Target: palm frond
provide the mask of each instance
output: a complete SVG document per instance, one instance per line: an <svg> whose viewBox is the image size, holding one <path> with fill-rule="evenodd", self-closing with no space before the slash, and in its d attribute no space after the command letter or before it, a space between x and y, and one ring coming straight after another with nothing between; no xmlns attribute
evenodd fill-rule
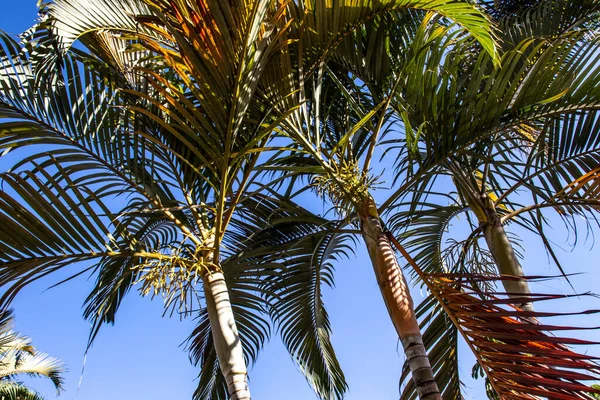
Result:
<svg viewBox="0 0 600 400"><path fill-rule="evenodd" d="M483 4L486 9L499 24L504 39L502 43L504 49L510 48L525 38L538 37L557 37L569 30L580 29L593 29L600 9L596 1L588 0L574 2L570 0L552 0L534 1L526 0L492 1L483 0Z"/></svg>
<svg viewBox="0 0 600 400"><path fill-rule="evenodd" d="M14 378L19 375L23 374L35 377L44 377L50 379L54 385L58 394L62 388L64 381L62 376L65 371L64 366L60 360L43 353L35 352L35 354L25 353L17 349L13 349L3 353L0 358L2 365L0 368L0 378Z"/></svg>
<svg viewBox="0 0 600 400"><path fill-rule="evenodd" d="M59 163L65 173L78 184L95 188L94 193L98 199L121 192L137 193L159 202L156 198L169 192L169 186L156 176L169 170L168 155L155 144L132 133L136 126L130 125L128 113L118 106L120 97L114 87L107 83L107 77L83 65L77 56L64 55L64 66L59 75L61 79L57 82L46 81L42 86L35 83L36 78L28 52L7 35L1 33L0 57L6 61L2 63L0 74L0 112L1 124L0 147L5 153L29 147L31 151L12 167L15 171L20 168L36 171L54 168ZM152 163L149 159L149 152L153 152ZM56 176L56 180L66 179Z"/></svg>
<svg viewBox="0 0 600 400"><path fill-rule="evenodd" d="M323 286L333 286L333 262L347 255L352 250L349 245L350 235L332 231L327 221L280 196L275 196L271 199L263 198L258 202L249 204L252 217L262 221L263 228L252 233L244 244L249 248L236 257L243 265L255 265L266 273L261 288L261 295L267 302L266 307L291 356L300 367L312 388L321 399L341 398L347 389L347 384L331 343L331 325L322 298Z"/></svg>
<svg viewBox="0 0 600 400"><path fill-rule="evenodd" d="M106 222L93 214L88 218L86 206L81 207L77 206L85 196L75 186L65 189L49 176L43 181L34 175L23 175L12 173L5 173L0 176L6 189L0 193L0 218L2 229L0 233L0 241L4 250L0 259L0 280L7 289L2 298L4 304L12 299L17 292L27 283L46 275L76 261L87 261L107 255L111 252L109 240L105 230Z"/></svg>
<svg viewBox="0 0 600 400"><path fill-rule="evenodd" d="M16 350L31 354L35 354L35 350L31 343L31 339L14 331L14 322L13 311L9 308L4 310L0 311L0 353L10 350Z"/></svg>
<svg viewBox="0 0 600 400"><path fill-rule="evenodd" d="M63 376L65 369L63 363L57 359L37 351L31 344L31 339L18 333L13 330L13 323L12 310L6 310L1 312L0 321L0 396L18 395L23 396L35 395L35 392L28 392L28 389L14 381L18 376L23 374L35 377L44 377L50 379L55 386L57 393L61 392L64 381Z"/></svg>
<svg viewBox="0 0 600 400"><path fill-rule="evenodd" d="M89 344L92 342L102 325L106 323L114 324L117 312L124 297L143 275L143 271L135 266L143 265L143 257L132 255L128 257L119 258L103 257L95 268L98 272L96 284L85 301L84 317L92 322ZM131 250L140 254L151 249L158 250L164 250L166 254L172 249L180 246L181 242L178 229L170 220L159 214L155 215L150 214L144 218L135 217L123 218L120 223L128 228L129 235L120 235L115 231L115 243L121 251ZM176 309L178 305L166 303L165 307ZM187 309L193 309L193 301L191 300Z"/></svg>
<svg viewBox="0 0 600 400"><path fill-rule="evenodd" d="M2 382L0 385L0 398L7 400L45 400L45 398L40 394L18 383L12 382Z"/></svg>
<svg viewBox="0 0 600 400"><path fill-rule="evenodd" d="M475 351L495 390L503 398L521 398L526 395L532 398L591 398L587 395L592 392L587 385L579 382L589 380L596 380L600 375L600 367L595 361L594 357L580 354L570 349L567 345L590 344L596 343L567 337L558 337L553 334L562 331L584 329L597 329L596 327L584 328L554 325L532 322L532 318L546 318L559 315L554 313L529 313L505 306L509 302L503 293L471 292L472 281L478 279L487 280L516 279L508 277L432 275L427 277L429 284L436 292L438 299L444 299L451 316L460 324L460 331ZM534 293L533 301L542 301L566 297L561 295ZM594 311L585 311L580 314L587 314Z"/></svg>
<svg viewBox="0 0 600 400"><path fill-rule="evenodd" d="M273 294L271 313L278 327L284 343L319 397L325 399L342 397L347 388L344 375L335 355L330 339L331 331L329 317L322 300L322 292L325 285L333 286L333 266L331 262L345 256L351 248L347 245L348 235L323 232L318 232L307 236L287 245L283 254L284 261L282 271L267 287Z"/></svg>
<svg viewBox="0 0 600 400"><path fill-rule="evenodd" d="M492 32L490 22L485 14L474 4L466 1L437 1L405 0L379 1L368 6L366 2L351 2L341 1L330 3L322 0L316 2L308 1L298 3L298 10L295 15L299 17L304 14L305 34L303 46L306 50L303 54L303 59L308 72L317 67L319 63L324 61L335 48L345 37L364 23L378 16L392 13L404 9L412 9L435 12L463 26L481 43L482 47L494 57L496 57L496 46Z"/></svg>
<svg viewBox="0 0 600 400"><path fill-rule="evenodd" d="M92 0L79 0L73 1L57 0L41 3L39 11L41 21L24 34L30 43L36 43L37 48L33 50L33 59L36 70L50 76L56 68L60 68L64 54L70 50L75 42L79 40L91 50L101 50L98 45L103 41L102 37L108 31L108 37L114 32L134 36L140 33L152 35L152 31L146 29L135 20L136 16L150 14L150 9L143 0L108 1ZM103 53L95 51L98 56Z"/></svg>
<svg viewBox="0 0 600 400"><path fill-rule="evenodd" d="M348 71L363 81L376 85L380 85L390 78L393 71L397 71L402 65L410 59L406 50L410 47L422 19L424 13L418 10L408 9L380 16L369 21L343 40L336 49L332 57L333 62L341 65Z"/></svg>
<svg viewBox="0 0 600 400"><path fill-rule="evenodd" d="M140 242L136 241L135 232L129 232L107 208L95 209L86 199L87 194L67 179L64 187L45 171L40 171L41 177L30 173L2 173L0 177L6 190L0 193L0 242L4 249L0 261L0 280L6 289L1 300L6 304L10 302L23 286L75 262L101 261L100 265L113 263L121 268L134 265L138 267L150 265L159 268L173 264L180 255L170 252L169 243L150 248L156 244L156 237L152 235L148 238L140 237ZM69 279L96 268L94 263L75 272ZM96 317L105 318L102 313ZM102 309L103 304L95 304ZM167 237L163 234L158 237Z"/></svg>
<svg viewBox="0 0 600 400"><path fill-rule="evenodd" d="M507 293L483 291L473 285L474 282L525 279L531 281L546 279L546 277L521 277L463 274L428 274L421 271L416 263L394 238L390 237L396 247L418 273L434 297L446 313L476 356L496 393L505 399L569 399L576 398L591 399L591 393L597 392L582 381L597 380L600 375L600 367L595 357L574 352L568 346L599 343L568 337L554 336L557 332L596 329L600 327L582 327L551 325L537 320L566 314L551 312L522 311L509 305L519 301ZM571 296L560 294L532 293L525 301L537 302L555 300ZM587 310L580 312L572 312L567 315L595 314L599 311Z"/></svg>
<svg viewBox="0 0 600 400"><path fill-rule="evenodd" d="M409 210L410 203L397 206L399 208L393 210L386 226L390 231L398 233L398 237L406 248L411 252L423 271L430 273L447 272L450 267L446 258L443 239L453 218L465 211L465 207L458 205L441 206L434 203L421 204L422 208L415 210ZM412 274L413 279L418 279L418 275Z"/></svg>
<svg viewBox="0 0 600 400"><path fill-rule="evenodd" d="M593 172L598 164L597 149L597 110L599 106L596 92L598 40L594 32L572 29L557 37L526 38L504 53L501 68L495 68L485 54L473 54L468 42L453 44L449 47L440 43L427 49L418 64L427 71L440 63L427 63L426 59L444 54L444 67L438 71L445 83L427 86L429 80L421 78L424 74L416 74L413 83L401 89L393 109L403 118L407 136L395 142L403 148L408 148L417 136L415 151L405 151L399 155L397 168L409 168L406 181L381 207L387 209L410 189L413 194L411 208L415 210L427 202L428 185L445 169L454 175L455 183L471 193L483 193L484 189L479 177L483 176L487 193L493 196L499 213L505 215L504 221L519 216L519 222L536 231L530 215L519 214L551 206L567 219L576 213L593 221L597 202L593 188ZM522 205L523 197L513 196L519 188L526 188L532 196L532 206ZM405 105L420 104L418 110ZM409 167L417 165L412 173ZM489 68L489 74L481 73Z"/></svg>

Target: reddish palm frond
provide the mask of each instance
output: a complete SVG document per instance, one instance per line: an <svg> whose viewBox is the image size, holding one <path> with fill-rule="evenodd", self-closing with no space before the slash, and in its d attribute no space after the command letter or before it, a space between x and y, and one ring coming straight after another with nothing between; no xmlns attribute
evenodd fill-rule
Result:
<svg viewBox="0 0 600 400"><path fill-rule="evenodd" d="M600 327L577 327L545 324L538 319L568 315L597 314L600 310L567 313L549 312L526 312L512 306L513 303L550 301L573 296L554 294L533 293L522 299L509 298L507 293L482 291L477 283L516 279L535 281L548 278L544 277L517 278L506 276L490 276L467 274L427 274L420 270L416 264L397 240L389 235L392 242L418 274L473 351L494 389L502 400L525 399L593 399L591 393L600 393L584 382L600 380L600 366L597 362L598 357L578 353L567 346L576 345L594 345L600 343L568 337L560 336L558 332L596 329Z"/></svg>

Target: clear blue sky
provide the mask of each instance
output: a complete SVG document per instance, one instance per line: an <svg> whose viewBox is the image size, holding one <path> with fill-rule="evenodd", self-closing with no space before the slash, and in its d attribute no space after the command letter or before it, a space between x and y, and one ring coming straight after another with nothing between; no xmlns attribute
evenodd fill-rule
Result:
<svg viewBox="0 0 600 400"><path fill-rule="evenodd" d="M81 306L93 283L93 279L80 278L48 291L47 287L60 280L61 276L55 276L48 280L41 281L23 290L14 303L18 330L34 339L34 343L39 349L63 360L68 366L65 391L59 398L72 400L189 399L195 387L196 370L189 363L186 354L180 346L192 329L194 321L162 318L162 300L137 297L134 292L126 299L117 317L116 326L103 328L88 356L80 390L77 394L89 326L83 319ZM324 293L334 332L333 341L350 386L347 400L390 400L399 398L398 381L403 361L396 335L380 296L366 252L360 248L355 259L337 264L336 289ZM274 336L250 372L251 391L255 400L302 400L316 398L287 354L278 337ZM567 233L557 228L556 242L567 250L560 253L561 260L571 267L570 272L589 271L584 275L572 278L579 291L599 291L600 277L598 266L600 251L597 246L590 250L593 238L571 253ZM16 34L31 26L36 17L36 0L0 0L0 29ZM529 274L556 274L556 269L551 267L538 239L524 234L523 246L526 250L524 266ZM469 399L483 399L482 382L469 380L473 359L463 350L462 370ZM587 299L575 299L559 305L561 309L575 309L600 308L600 301ZM43 381L27 379L29 383L49 398L54 398L54 392L50 384ZM563 281L549 283L553 290L569 292L569 288ZM583 322L589 326L600 325L599 316L589 316ZM579 349L600 355L599 349ZM6 163L0 162L0 169L5 171ZM420 293L415 291L415 298L421 298Z"/></svg>

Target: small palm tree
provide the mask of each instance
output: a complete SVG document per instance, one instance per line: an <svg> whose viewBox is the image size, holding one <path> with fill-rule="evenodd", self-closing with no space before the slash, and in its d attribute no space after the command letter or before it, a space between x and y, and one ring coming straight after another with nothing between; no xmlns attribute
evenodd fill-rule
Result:
<svg viewBox="0 0 600 400"><path fill-rule="evenodd" d="M62 390L64 367L60 361L45 354L37 352L31 344L30 339L13 331L13 319L11 311L5 311L0 314L0 398L7 400L44 400L41 396L18 381L19 376L25 375L37 377L44 377L50 379L55 386L58 394Z"/></svg>

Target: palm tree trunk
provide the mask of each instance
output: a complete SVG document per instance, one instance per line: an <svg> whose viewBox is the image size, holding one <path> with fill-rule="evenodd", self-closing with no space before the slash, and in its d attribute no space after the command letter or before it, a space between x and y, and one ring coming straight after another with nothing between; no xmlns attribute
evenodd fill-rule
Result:
<svg viewBox="0 0 600 400"><path fill-rule="evenodd" d="M206 305L211 327L213 340L222 373L226 380L228 392L231 400L247 400L251 399L247 381L247 370L242 350L242 346L237 329L225 279L223 273L215 271L203 276L204 291L206 299Z"/></svg>
<svg viewBox="0 0 600 400"><path fill-rule="evenodd" d="M479 223L479 229L483 232L489 250L495 262L500 274L512 276L517 278L524 277L524 272L512 245L508 239L501 220L496 211L496 205L492 199L486 194L477 196L461 187L455 179L453 179L457 191L462 194L472 212L476 215ZM514 305L524 311L534 311L532 302L526 300L530 294L529 283L524 279L516 279L512 280L501 280L506 292L512 298L518 299ZM457 170L460 170L460 165L457 164Z"/></svg>
<svg viewBox="0 0 600 400"><path fill-rule="evenodd" d="M482 228L487 245L496 263L499 273L505 275L510 275L516 277L524 277L524 271L518 260L513 247L508 238L500 219L497 214L494 208L487 206L485 209L486 221L479 221ZM521 299L516 306L525 311L534 311L532 302L525 300L531 294L527 280L516 279L518 280L502 280L503 285L509 297Z"/></svg>
<svg viewBox="0 0 600 400"><path fill-rule="evenodd" d="M369 198L358 212L364 239L370 256L378 284L392 321L401 340L417 392L420 400L442 400L423 342L422 334L416 317L412 298L404 276L388 238L382 228L376 206L372 198Z"/></svg>

